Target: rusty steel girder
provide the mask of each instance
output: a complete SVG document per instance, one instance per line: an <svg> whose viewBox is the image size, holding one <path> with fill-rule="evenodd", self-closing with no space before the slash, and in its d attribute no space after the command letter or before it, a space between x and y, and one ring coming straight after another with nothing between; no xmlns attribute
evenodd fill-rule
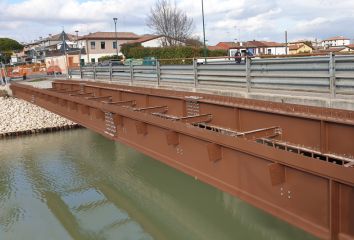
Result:
<svg viewBox="0 0 354 240"><path fill-rule="evenodd" d="M354 239L354 112L349 111L236 98L196 93L80 81L54 81L52 89L39 89L19 84L11 84L14 95L63 116L99 133L110 139L124 143L162 162L196 178L234 195L263 210L323 239Z"/></svg>

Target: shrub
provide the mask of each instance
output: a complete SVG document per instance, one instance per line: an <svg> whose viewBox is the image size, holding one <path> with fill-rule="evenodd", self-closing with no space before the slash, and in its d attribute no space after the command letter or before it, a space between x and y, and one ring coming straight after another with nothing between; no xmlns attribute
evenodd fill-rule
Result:
<svg viewBox="0 0 354 240"><path fill-rule="evenodd" d="M118 57L117 59L117 55L106 55L108 56L103 56L99 58L98 57L98 62L100 62L112 60L122 60L123 58L122 56L118 56Z"/></svg>

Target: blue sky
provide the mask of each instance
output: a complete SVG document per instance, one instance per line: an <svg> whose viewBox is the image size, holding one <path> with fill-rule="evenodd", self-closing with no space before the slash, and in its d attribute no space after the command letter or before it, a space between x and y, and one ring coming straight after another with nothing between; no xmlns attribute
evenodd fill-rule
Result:
<svg viewBox="0 0 354 240"><path fill-rule="evenodd" d="M333 36L342 35L354 39L354 0L348 0L335 1L329 0L204 0L205 10L206 32L208 43L212 45L220 41L233 41L238 38L243 41L256 39L263 40L283 41L284 31L288 30L289 40L310 39L321 39ZM81 35L97 31L114 31L113 17L118 17L118 31L130 31L140 34L152 32L146 25L146 19L151 7L156 0L36 0L0 0L0 37L9 37L26 42L60 32L63 26L67 32L73 33L77 29ZM172 0L194 20L194 35L202 37L201 10L201 0Z"/></svg>

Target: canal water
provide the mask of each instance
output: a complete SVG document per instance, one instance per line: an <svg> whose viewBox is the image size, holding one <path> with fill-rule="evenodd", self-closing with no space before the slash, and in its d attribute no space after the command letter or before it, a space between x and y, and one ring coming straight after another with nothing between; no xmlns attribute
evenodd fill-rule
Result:
<svg viewBox="0 0 354 240"><path fill-rule="evenodd" d="M0 141L0 240L20 240L24 239L45 240L83 239L148 240L184 240L271 239L275 240L292 239L315 239L312 236L255 208L236 198L198 181L157 161L121 144L109 140L88 130L82 129L70 131L18 138Z"/></svg>

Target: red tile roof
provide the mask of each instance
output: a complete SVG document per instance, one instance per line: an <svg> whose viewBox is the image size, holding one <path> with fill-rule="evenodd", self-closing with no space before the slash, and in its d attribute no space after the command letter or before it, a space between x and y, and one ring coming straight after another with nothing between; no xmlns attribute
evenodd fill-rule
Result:
<svg viewBox="0 0 354 240"><path fill-rule="evenodd" d="M335 36L337 37L333 37L326 39L322 40L324 41L328 41L343 40L350 40L350 39L343 36Z"/></svg>
<svg viewBox="0 0 354 240"><path fill-rule="evenodd" d="M275 47L283 47L286 45L284 44L275 42L261 41L256 41L255 40L251 41L245 42L241 45L243 46L239 46L236 48L258 48Z"/></svg>
<svg viewBox="0 0 354 240"><path fill-rule="evenodd" d="M225 50L239 46L239 43L231 42L219 42L216 46L220 48L221 49L225 49Z"/></svg>
<svg viewBox="0 0 354 240"><path fill-rule="evenodd" d="M313 52L316 53L326 53L335 52L339 52L343 50L344 49L346 48L344 47L331 47L333 48L321 49Z"/></svg>
<svg viewBox="0 0 354 240"><path fill-rule="evenodd" d="M52 36L48 37L45 39L43 40L58 41L62 41L62 33L58 33L60 34L50 35ZM65 40L73 41L76 40L76 35L65 33L65 35L66 35L68 39Z"/></svg>
<svg viewBox="0 0 354 240"><path fill-rule="evenodd" d="M350 45L347 45L345 46L351 49L354 49L354 44L348 44Z"/></svg>
<svg viewBox="0 0 354 240"><path fill-rule="evenodd" d="M210 50L227 50L229 49L225 49L221 47L217 46L208 46L206 47Z"/></svg>
<svg viewBox="0 0 354 240"><path fill-rule="evenodd" d="M161 37L161 35L156 35L146 34L141 36L139 36L141 37L135 40L129 41L129 43L143 43L151 40L156 39Z"/></svg>
<svg viewBox="0 0 354 240"><path fill-rule="evenodd" d="M83 36L78 39L82 40L84 39L95 40L105 39L109 40L112 39L112 40L116 39L116 35L115 32L94 32L96 33L91 33L87 35ZM117 32L117 38L120 39L130 39L132 40L140 38L138 37L140 36L136 34L131 32Z"/></svg>
<svg viewBox="0 0 354 240"><path fill-rule="evenodd" d="M256 48L265 47L263 48L270 47L283 47L286 45L282 43L281 43L265 41L257 41L253 40L253 41L242 42L242 44L233 42L219 42L217 45L208 47L210 50L215 49L221 50L219 49L226 50L232 49L251 48Z"/></svg>
<svg viewBox="0 0 354 240"><path fill-rule="evenodd" d="M310 46L304 42L298 42L298 44L293 44L293 43L289 46L289 50L297 50L303 46L305 45L313 49L314 48Z"/></svg>
<svg viewBox="0 0 354 240"><path fill-rule="evenodd" d="M295 45L291 45L289 46L289 50L298 50L301 46L296 44Z"/></svg>

